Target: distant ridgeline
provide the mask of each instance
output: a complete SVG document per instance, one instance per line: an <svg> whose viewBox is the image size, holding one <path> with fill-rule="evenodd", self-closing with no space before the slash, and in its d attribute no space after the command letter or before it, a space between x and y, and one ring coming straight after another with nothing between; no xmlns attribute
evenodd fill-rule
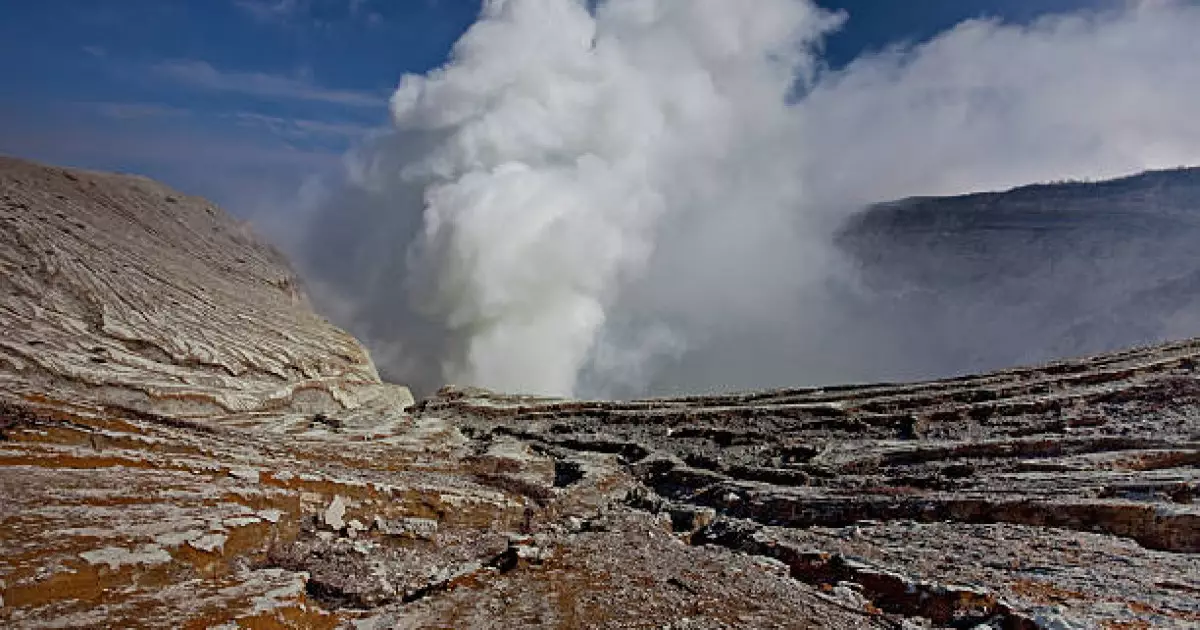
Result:
<svg viewBox="0 0 1200 630"><path fill-rule="evenodd" d="M906 357L896 376L921 376L987 369L1097 352L1200 334L1200 255L1200 168L1180 168L1094 183L1037 184L1004 192L941 198L922 197L875 205L852 219L840 233L838 243L862 274L852 305L869 325L888 330L884 337L898 339L897 355Z"/></svg>

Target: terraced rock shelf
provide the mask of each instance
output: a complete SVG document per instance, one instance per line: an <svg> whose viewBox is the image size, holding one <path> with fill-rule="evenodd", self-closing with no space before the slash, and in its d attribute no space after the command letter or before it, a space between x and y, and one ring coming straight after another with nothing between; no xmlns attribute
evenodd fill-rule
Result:
<svg viewBox="0 0 1200 630"><path fill-rule="evenodd" d="M404 388L381 383L360 344L312 313L285 261L217 209L140 178L74 171L0 160L0 609L3 627L364 628L420 627L699 628L1200 628L1200 418L1199 340L928 383L868 385L628 402L546 400L450 387L415 405Z"/></svg>

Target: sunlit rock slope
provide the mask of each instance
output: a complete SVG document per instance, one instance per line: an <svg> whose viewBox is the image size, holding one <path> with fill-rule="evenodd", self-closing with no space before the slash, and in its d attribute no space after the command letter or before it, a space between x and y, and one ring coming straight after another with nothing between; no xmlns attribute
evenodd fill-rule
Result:
<svg viewBox="0 0 1200 630"><path fill-rule="evenodd" d="M369 357L357 341L311 312L298 280L277 251L256 239L249 229L204 200L182 195L145 178L43 167L11 159L0 159L0 367L0 384L11 392L73 397L145 411L205 417L288 409L332 411L356 406L377 393L379 380Z"/></svg>

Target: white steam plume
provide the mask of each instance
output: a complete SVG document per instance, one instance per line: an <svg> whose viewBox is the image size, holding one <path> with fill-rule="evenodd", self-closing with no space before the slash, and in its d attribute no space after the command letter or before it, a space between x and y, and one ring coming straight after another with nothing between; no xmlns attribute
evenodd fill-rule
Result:
<svg viewBox="0 0 1200 630"><path fill-rule="evenodd" d="M1120 10L1046 19L1029 27L969 21L925 44L862 58L838 72L821 71L818 46L842 20L804 0L604 0L590 7L580 0L490 0L443 69L404 78L392 101L395 129L354 154L349 181L317 215L313 231L321 241L300 255L326 302L339 301L346 323L370 344L383 340L400 360L380 366L392 377L426 387L440 380L536 394L619 393L803 383L885 376L890 332L863 330L839 308L833 286L844 272L829 244L839 221L862 204L906 195L956 193L1064 178L1099 177L1200 160L1200 6L1182 3L1142 3Z"/></svg>
<svg viewBox="0 0 1200 630"><path fill-rule="evenodd" d="M794 123L784 102L797 77L812 70L805 48L835 23L832 17L808 5L787 0L761 0L754 11L724 0L677 1L616 0L600 5L593 16L579 3L560 0L489 1L481 18L459 41L448 66L427 76L406 76L391 101L396 128L440 134L432 150L394 175L424 188L424 231L414 248L420 304L461 342L445 360L449 380L517 391L571 395L623 280L640 275L652 251L657 226L667 215L690 215L720 205L754 216L781 215L800 203L793 162L788 169L754 156L773 149Z"/></svg>

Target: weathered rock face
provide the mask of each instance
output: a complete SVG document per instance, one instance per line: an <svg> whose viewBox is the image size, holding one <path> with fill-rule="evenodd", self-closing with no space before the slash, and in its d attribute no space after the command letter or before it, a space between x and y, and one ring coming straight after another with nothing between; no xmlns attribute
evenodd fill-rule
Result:
<svg viewBox="0 0 1200 630"><path fill-rule="evenodd" d="M98 401L145 411L208 417L287 408L331 411L355 406L378 391L379 379L367 354L357 341L312 313L296 278L278 252L258 241L247 228L204 200L187 197L145 178L50 168L0 157L0 367L1 386L10 391Z"/></svg>
<svg viewBox="0 0 1200 630"><path fill-rule="evenodd" d="M359 344L308 311L283 262L198 200L187 200L146 180L51 169L9 160L2 168L4 290L0 344L0 627L422 627L1139 628L1200 626L1200 468L1200 340L940 382L799 390L621 403L544 400L451 388L413 407L402 388L380 384ZM86 239L59 227L89 225Z"/></svg>

